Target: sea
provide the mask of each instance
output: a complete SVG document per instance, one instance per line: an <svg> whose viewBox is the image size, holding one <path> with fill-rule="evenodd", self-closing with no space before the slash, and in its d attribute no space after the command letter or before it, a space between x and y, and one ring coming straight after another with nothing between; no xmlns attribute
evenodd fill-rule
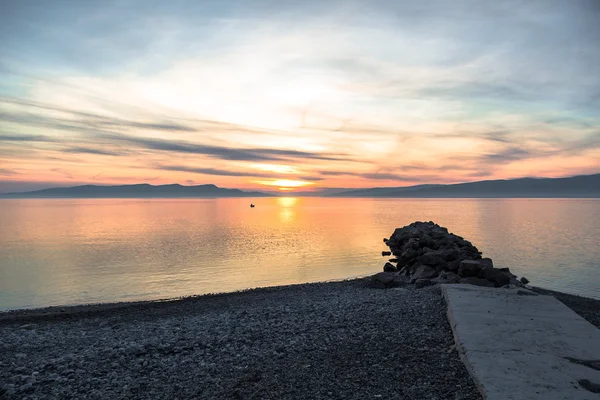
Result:
<svg viewBox="0 0 600 400"><path fill-rule="evenodd" d="M499 267L509 267L513 273L529 278L532 285L593 298L600 298L600 199L376 199L276 197L270 198L169 199L0 199L0 310L97 303L164 299L261 287L343 279L380 272L387 259L380 254L387 249L383 242L395 229L416 221L433 221L470 241Z"/></svg>

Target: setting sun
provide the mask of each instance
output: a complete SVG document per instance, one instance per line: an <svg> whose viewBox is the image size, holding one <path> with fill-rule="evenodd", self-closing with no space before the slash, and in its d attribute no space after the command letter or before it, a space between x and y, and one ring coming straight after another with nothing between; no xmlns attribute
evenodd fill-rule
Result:
<svg viewBox="0 0 600 400"><path fill-rule="evenodd" d="M279 187L279 190L289 190L292 188L299 188L315 184L312 182L298 180L284 179L278 179L276 180L266 180L254 181L254 182L262 185L271 186L275 186Z"/></svg>

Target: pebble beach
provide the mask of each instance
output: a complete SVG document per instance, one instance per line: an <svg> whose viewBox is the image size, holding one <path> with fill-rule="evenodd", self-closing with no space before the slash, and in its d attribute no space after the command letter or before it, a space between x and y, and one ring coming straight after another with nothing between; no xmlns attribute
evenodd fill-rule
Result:
<svg viewBox="0 0 600 400"><path fill-rule="evenodd" d="M439 286L417 289L413 286L384 290L368 288L364 279L350 281L309 284L258 289L233 293L201 296L170 301L113 304L10 312L0 316L0 397L8 399L44 399L67 398L92 399L367 399L480 399L479 395L456 351Z"/></svg>

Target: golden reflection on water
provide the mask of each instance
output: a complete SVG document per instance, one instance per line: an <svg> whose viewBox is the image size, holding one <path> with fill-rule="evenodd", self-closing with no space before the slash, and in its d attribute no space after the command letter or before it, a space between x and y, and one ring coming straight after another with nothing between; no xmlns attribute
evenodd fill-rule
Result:
<svg viewBox="0 0 600 400"><path fill-rule="evenodd" d="M279 216L280 222L285 223L294 223L296 215L295 210L295 206L298 202L298 198L294 197L282 197L277 199L277 203L281 206L281 211L280 209Z"/></svg>
<svg viewBox="0 0 600 400"><path fill-rule="evenodd" d="M281 197L256 199L54 200L0 200L0 309L49 305L159 298L243 289L253 287L342 278L379 271L386 259L381 257L382 241L396 228L417 220L433 220L471 241L500 266L506 266L533 279L536 284L591 296L600 282L600 250L595 239L600 236L600 200L456 199L334 199Z"/></svg>

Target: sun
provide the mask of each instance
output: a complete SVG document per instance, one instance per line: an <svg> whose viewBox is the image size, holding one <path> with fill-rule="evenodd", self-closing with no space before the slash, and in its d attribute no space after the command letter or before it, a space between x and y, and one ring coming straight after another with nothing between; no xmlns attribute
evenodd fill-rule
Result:
<svg viewBox="0 0 600 400"><path fill-rule="evenodd" d="M314 182L310 182L306 181L289 179L275 179L271 180L263 180L253 181L253 183L257 183L262 185L271 186L277 186L280 191L288 191L292 190L296 188L300 188L314 184Z"/></svg>

